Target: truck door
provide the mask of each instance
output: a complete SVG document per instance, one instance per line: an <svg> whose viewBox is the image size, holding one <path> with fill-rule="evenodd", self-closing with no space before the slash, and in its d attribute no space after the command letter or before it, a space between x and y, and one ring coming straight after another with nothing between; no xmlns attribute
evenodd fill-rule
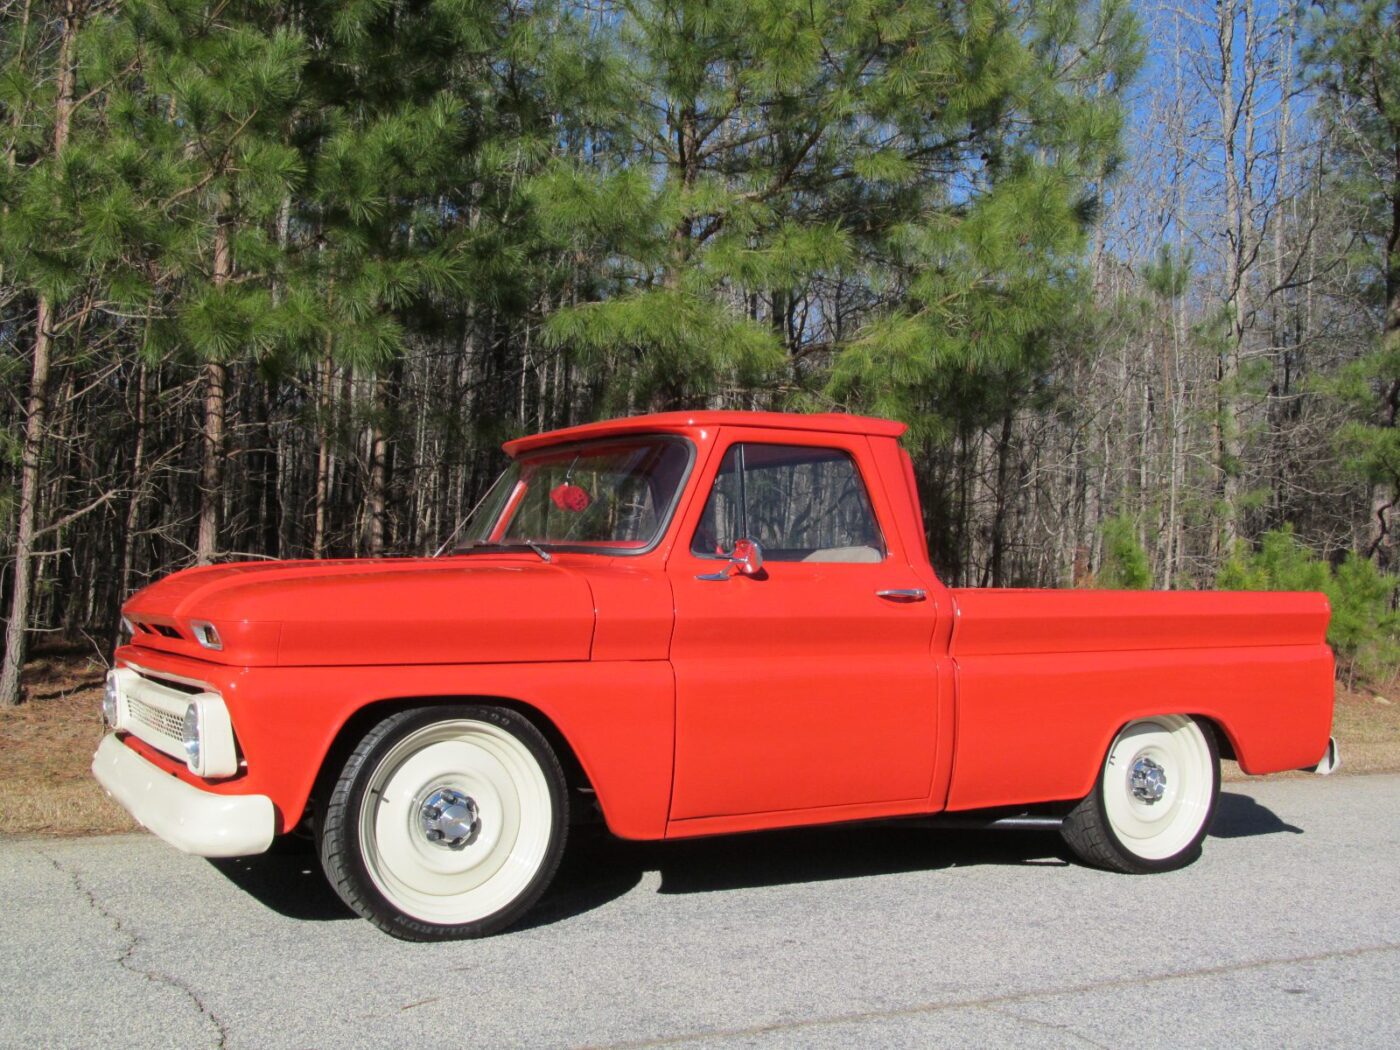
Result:
<svg viewBox="0 0 1400 1050"><path fill-rule="evenodd" d="M723 428L700 485L705 497L691 501L668 566L677 610L671 653L677 688L676 754L671 820L914 800L930 795L935 747L937 686L931 648L937 606L899 543L886 495L872 466L866 437ZM731 572L726 553L741 539L755 540L762 553L762 570L753 575Z"/></svg>

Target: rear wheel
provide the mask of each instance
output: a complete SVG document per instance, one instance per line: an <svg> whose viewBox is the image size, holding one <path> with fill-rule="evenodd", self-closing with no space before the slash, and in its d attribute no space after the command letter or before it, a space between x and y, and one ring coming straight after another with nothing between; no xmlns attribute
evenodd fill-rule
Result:
<svg viewBox="0 0 1400 1050"><path fill-rule="evenodd" d="M1087 864L1125 873L1142 874L1175 870L1197 859L1218 799L1220 778L1218 750L1212 731L1186 715L1167 715L1133 721L1123 728L1110 746L1095 789L1074 808L1064 821L1061 834L1072 851Z"/></svg>
<svg viewBox="0 0 1400 1050"><path fill-rule="evenodd" d="M478 937L496 932L518 919L541 895L558 867L567 831L567 799L559 759L534 725L515 711L488 706L455 705L420 708L395 714L371 730L349 756L322 815L320 833L321 864L336 891L353 910L395 936L416 941Z"/></svg>

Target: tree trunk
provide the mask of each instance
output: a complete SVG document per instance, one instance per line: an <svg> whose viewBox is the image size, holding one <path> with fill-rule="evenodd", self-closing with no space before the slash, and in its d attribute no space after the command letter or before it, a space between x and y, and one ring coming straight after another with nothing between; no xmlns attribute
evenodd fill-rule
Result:
<svg viewBox="0 0 1400 1050"><path fill-rule="evenodd" d="M261 552L276 557L281 556L280 541L282 530L282 512L280 494L280 476L279 447L273 430L272 421L276 391L275 382L269 379L255 394L261 451L258 458L258 499L261 531Z"/></svg>
<svg viewBox="0 0 1400 1050"><path fill-rule="evenodd" d="M41 297L38 304L34 356L26 414L26 425L21 467L21 486L18 514L11 608L6 628L3 665L0 669L0 706L13 706L19 702L20 675L27 653L27 634L30 610L33 552L37 518L37 507L46 412L46 398L50 368L50 305L47 297Z"/></svg>
<svg viewBox="0 0 1400 1050"><path fill-rule="evenodd" d="M1383 351L1390 360L1400 359L1400 138L1396 139L1393 151L1394 173L1390 205L1391 221L1385 252L1386 306L1382 339ZM1395 478L1377 480L1372 486L1366 552L1383 570L1390 571L1395 563L1394 521L1397 501L1400 497L1400 489ZM1380 411L1380 425L1393 429L1400 424L1400 379L1391 379L1383 390Z"/></svg>
<svg viewBox="0 0 1400 1050"><path fill-rule="evenodd" d="M374 390L369 441L369 466L366 496L365 551L368 556L377 557L383 553L384 547L388 476L388 443L383 416L388 411L387 383L381 376L372 380Z"/></svg>
<svg viewBox="0 0 1400 1050"><path fill-rule="evenodd" d="M225 442L225 391L227 380L227 367L223 362L211 360L204 365L204 417L199 526L196 554L197 565L210 564L218 553L223 495ZM217 289L226 285L231 272L228 220L220 216L215 231L213 283Z"/></svg>
<svg viewBox="0 0 1400 1050"><path fill-rule="evenodd" d="M1004 564L1008 471L1014 416L1013 409L1008 405L1003 414L1002 425L997 445L996 491L994 495L994 514L991 532L991 546L989 566L991 587L1006 587Z"/></svg>
<svg viewBox="0 0 1400 1050"><path fill-rule="evenodd" d="M0 665L0 707L18 704L20 697L20 676L27 653L27 633L30 615L33 556L45 428L52 345L53 305L45 294L37 302L33 361L26 410L25 434L22 452L20 496L17 517L12 597L6 629L3 661ZM70 133L74 87L74 40L77 29L74 2L66 3L58 61L52 155L59 157L66 145Z"/></svg>
<svg viewBox="0 0 1400 1050"><path fill-rule="evenodd" d="M1241 493L1242 432L1239 397L1240 365L1246 330L1250 326L1248 284L1252 253L1252 200L1250 170L1253 141L1253 94L1255 89L1253 36L1254 16L1252 0L1244 0L1245 37L1243 49L1244 80L1236 97L1235 66L1237 55L1235 20L1240 9L1235 0L1222 0L1217 13L1219 78L1216 101L1220 119L1219 138L1223 161L1227 250L1225 280L1228 333L1219 355L1216 372L1215 464L1221 509L1218 555L1226 556L1239 537L1239 508ZM1246 136L1243 148L1238 141L1241 132Z"/></svg>
<svg viewBox="0 0 1400 1050"><path fill-rule="evenodd" d="M312 556L318 559L324 556L330 481L330 440L333 370L330 334L326 338L323 360L319 369L318 414L317 436L318 440L314 503L314 526Z"/></svg>
<svg viewBox="0 0 1400 1050"><path fill-rule="evenodd" d="M138 366L136 379L137 389L136 424L131 475L132 481L132 490L129 498L122 537L122 545L118 575L118 602L124 602L129 592L136 536L140 523L140 514L145 488L142 473L144 469L147 434L147 366L143 363ZM116 642L120 643L122 631L119 618L113 630Z"/></svg>

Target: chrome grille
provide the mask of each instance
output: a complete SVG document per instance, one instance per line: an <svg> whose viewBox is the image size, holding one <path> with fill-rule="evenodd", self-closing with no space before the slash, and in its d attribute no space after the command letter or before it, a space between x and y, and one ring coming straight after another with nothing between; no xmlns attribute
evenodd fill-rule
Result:
<svg viewBox="0 0 1400 1050"><path fill-rule="evenodd" d="M226 710L216 692L206 686L202 689L190 681L177 682L134 665L117 668L119 696L117 729L131 734L157 750L184 762L188 758L184 744L184 720L192 702L204 703L221 714L221 732L227 736L227 747L220 752L222 759L216 767L224 771L219 775L230 775L236 768L231 728L228 723Z"/></svg>
<svg viewBox="0 0 1400 1050"><path fill-rule="evenodd" d="M149 704L135 696L127 695L128 711L132 719L149 727L159 733L177 740L183 740L183 717Z"/></svg>

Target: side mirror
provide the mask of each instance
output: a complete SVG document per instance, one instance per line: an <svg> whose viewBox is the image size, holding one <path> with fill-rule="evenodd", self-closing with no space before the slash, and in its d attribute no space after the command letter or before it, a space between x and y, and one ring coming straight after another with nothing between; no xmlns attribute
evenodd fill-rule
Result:
<svg viewBox="0 0 1400 1050"><path fill-rule="evenodd" d="M699 574L696 578L703 581L720 582L727 580L736 574L754 576L762 572L763 558L761 545L755 540L744 538L736 541L727 558L727 563L724 568L712 573Z"/></svg>
<svg viewBox="0 0 1400 1050"><path fill-rule="evenodd" d="M763 557L761 547L757 541L746 538L737 540L729 556L730 564L735 567L739 573L750 576L757 575L763 568Z"/></svg>

